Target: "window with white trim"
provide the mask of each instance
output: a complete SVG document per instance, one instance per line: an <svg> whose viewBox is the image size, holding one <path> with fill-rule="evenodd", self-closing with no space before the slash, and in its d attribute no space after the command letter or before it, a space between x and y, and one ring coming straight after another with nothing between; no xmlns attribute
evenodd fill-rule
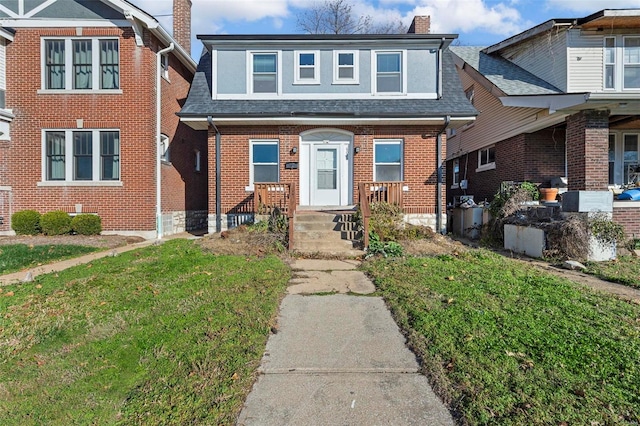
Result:
<svg viewBox="0 0 640 426"><path fill-rule="evenodd" d="M44 147L43 151L44 157L44 181L116 181L120 179L120 144L119 131L115 130L49 130L44 132L43 139Z"/></svg>
<svg viewBox="0 0 640 426"><path fill-rule="evenodd" d="M640 37L624 37L623 56L623 89L640 89Z"/></svg>
<svg viewBox="0 0 640 426"><path fill-rule="evenodd" d="M456 188L459 187L460 179L460 162L459 158L457 158L453 160L452 169L452 186Z"/></svg>
<svg viewBox="0 0 640 426"><path fill-rule="evenodd" d="M604 89L615 89L616 85L616 41L615 37L604 37Z"/></svg>
<svg viewBox="0 0 640 426"><path fill-rule="evenodd" d="M169 163L170 161L170 141L168 136L164 134L160 134L160 149L161 161L164 162Z"/></svg>
<svg viewBox="0 0 640 426"><path fill-rule="evenodd" d="M161 55L161 74L162 76L165 80L169 80L169 56L168 54L165 54Z"/></svg>
<svg viewBox="0 0 640 426"><path fill-rule="evenodd" d="M252 52L251 55L251 84L252 82L251 91L253 93L278 93L278 54L274 52Z"/></svg>
<svg viewBox="0 0 640 426"><path fill-rule="evenodd" d="M250 143L250 188L255 183L264 183L279 182L279 140L252 140Z"/></svg>
<svg viewBox="0 0 640 426"><path fill-rule="evenodd" d="M379 51L375 53L375 93L404 93L404 81L403 58L402 52Z"/></svg>
<svg viewBox="0 0 640 426"><path fill-rule="evenodd" d="M483 148L478 151L478 166L477 171L487 170L491 169L495 169L495 146L491 146L489 147Z"/></svg>
<svg viewBox="0 0 640 426"><path fill-rule="evenodd" d="M294 84L320 84L320 55L319 51L294 51L295 59L295 65Z"/></svg>
<svg viewBox="0 0 640 426"><path fill-rule="evenodd" d="M200 172L201 170L201 151L196 149L194 152L194 171L196 172Z"/></svg>
<svg viewBox="0 0 640 426"><path fill-rule="evenodd" d="M397 181L402 181L403 177L403 148L401 139L391 139L387 140L374 140L374 181L378 182Z"/></svg>
<svg viewBox="0 0 640 426"><path fill-rule="evenodd" d="M359 80L359 57L357 51L352 51L336 50L334 53L334 69L333 84L358 84Z"/></svg>
<svg viewBox="0 0 640 426"><path fill-rule="evenodd" d="M119 89L119 39L73 38L65 38L61 39L43 39L43 89L48 90L112 90Z"/></svg>

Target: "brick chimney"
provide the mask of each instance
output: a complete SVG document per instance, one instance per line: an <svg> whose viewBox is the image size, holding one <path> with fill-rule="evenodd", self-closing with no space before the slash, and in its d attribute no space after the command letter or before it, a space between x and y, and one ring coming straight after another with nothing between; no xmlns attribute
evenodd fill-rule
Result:
<svg viewBox="0 0 640 426"><path fill-rule="evenodd" d="M191 38L191 12L192 0L173 0L173 36L176 42L183 47L187 53L191 53L191 48L190 44Z"/></svg>
<svg viewBox="0 0 640 426"><path fill-rule="evenodd" d="M410 33L419 34L430 34L430 16L415 16L411 24L407 33L412 34Z"/></svg>

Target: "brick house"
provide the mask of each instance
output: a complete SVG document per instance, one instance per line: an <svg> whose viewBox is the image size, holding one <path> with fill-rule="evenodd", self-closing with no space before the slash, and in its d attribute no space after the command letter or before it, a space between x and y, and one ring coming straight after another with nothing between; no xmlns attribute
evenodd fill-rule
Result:
<svg viewBox="0 0 640 426"><path fill-rule="evenodd" d="M302 209L348 209L358 202L358 184L367 183L367 190L380 191L395 189L401 196L406 220L443 230L445 213L442 207L445 197L438 175L446 147L445 128L458 127L474 119L476 111L464 97L448 46L456 35L428 34L429 19L414 21L409 34L393 35L198 35L205 47L187 100L179 115L182 121L195 129L209 131L209 231L218 231L254 219L256 191L267 183L282 185L272 187L273 192L295 190L293 202Z"/></svg>
<svg viewBox="0 0 640 426"><path fill-rule="evenodd" d="M634 173L640 160L640 9L622 10L603 10L583 18L550 20L489 47L455 46L452 50L465 93L480 112L476 122L449 133L447 149L447 197L450 204L456 196L472 194L476 201L491 200L503 181L529 181L548 186L555 177L566 177L569 190L612 190L617 192L638 177ZM627 235L640 235L640 203L614 201L613 219L624 225Z"/></svg>
<svg viewBox="0 0 640 426"><path fill-rule="evenodd" d="M196 131L182 124L176 114L187 95L196 67L190 55L190 0L175 0L174 5L174 37L162 28L155 18L126 1L116 0L83 1L67 0L32 1L20 0L0 4L0 25L6 29L1 32L0 59L6 54L6 70L0 66L7 78L0 79L0 89L6 89L5 103L0 111L0 122L9 117L11 130L9 138L0 135L0 198L1 234L12 234L9 219L13 212L28 209L44 212L61 209L71 213L97 213L102 219L104 233L139 235L150 238L200 227L206 222L207 194L206 190L207 162L206 133Z"/></svg>

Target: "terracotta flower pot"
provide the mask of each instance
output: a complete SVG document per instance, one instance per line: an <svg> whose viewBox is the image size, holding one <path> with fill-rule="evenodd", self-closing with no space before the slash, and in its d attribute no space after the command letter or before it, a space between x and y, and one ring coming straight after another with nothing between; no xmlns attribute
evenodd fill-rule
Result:
<svg viewBox="0 0 640 426"><path fill-rule="evenodd" d="M540 192L542 201L547 202L552 202L556 201L556 197L558 193L558 188L540 188L539 190Z"/></svg>

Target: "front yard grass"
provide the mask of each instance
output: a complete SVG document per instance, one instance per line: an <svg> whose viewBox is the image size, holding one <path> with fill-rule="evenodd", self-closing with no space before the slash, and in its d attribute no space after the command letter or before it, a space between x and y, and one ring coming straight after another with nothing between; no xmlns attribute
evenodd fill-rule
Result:
<svg viewBox="0 0 640 426"><path fill-rule="evenodd" d="M103 259L58 273L40 277L32 283L2 287L0 298L0 425L80 424L233 424L252 383L290 273L288 267L275 257L218 256L206 253L191 241L173 240L163 244Z"/></svg>
<svg viewBox="0 0 640 426"><path fill-rule="evenodd" d="M587 262L585 266L587 266L586 272L608 281L624 284L636 288L640 288L640 258L632 256L621 256L617 259L612 261L602 262Z"/></svg>
<svg viewBox="0 0 640 426"><path fill-rule="evenodd" d="M446 255L430 258L380 259L366 263L363 267L373 278L423 365L435 388L465 425L564 425L568 424L593 425L639 424L640 414L640 306L587 290L567 281L483 250L456 256Z"/></svg>
<svg viewBox="0 0 640 426"><path fill-rule="evenodd" d="M26 268L36 266L58 260L70 258L96 251L98 249L93 247L74 245L42 245L32 246L24 244L12 244L8 245L0 245L0 274L4 274L19 271Z"/></svg>

